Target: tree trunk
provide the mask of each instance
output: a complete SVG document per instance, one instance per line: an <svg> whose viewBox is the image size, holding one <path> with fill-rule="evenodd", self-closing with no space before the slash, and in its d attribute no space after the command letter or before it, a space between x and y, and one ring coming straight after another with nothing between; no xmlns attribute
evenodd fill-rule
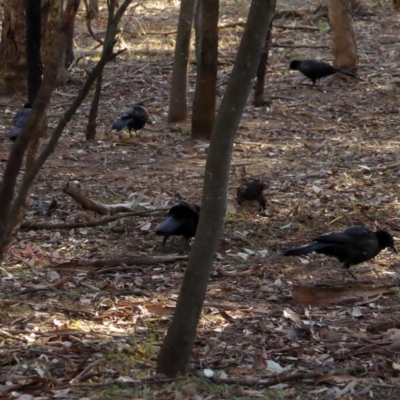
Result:
<svg viewBox="0 0 400 400"><path fill-rule="evenodd" d="M4 16L2 24L2 30L0 48L0 95L9 95L19 91L26 92L27 88L27 74L26 55L25 0L4 0L3 4L4 10Z"/></svg>
<svg viewBox="0 0 400 400"><path fill-rule="evenodd" d="M99 103L102 89L103 70L102 73L98 76L95 89L95 93L93 98L91 107L89 115L88 123L86 131L86 141L94 141L96 136L97 120Z"/></svg>
<svg viewBox="0 0 400 400"><path fill-rule="evenodd" d="M75 17L74 20L70 26L69 29L68 34L66 51L65 56L65 61L64 66L66 70L71 65L74 60L74 45L73 40L75 24Z"/></svg>
<svg viewBox="0 0 400 400"><path fill-rule="evenodd" d="M216 94L217 74L218 48L218 22L219 0L202 0L201 12L200 55L197 66L197 72L195 92L193 104L192 127L192 138L199 139L210 140L215 119Z"/></svg>
<svg viewBox="0 0 400 400"><path fill-rule="evenodd" d="M271 21L266 40L263 52L262 53L256 76L257 76L256 83L255 82L254 105L257 106L261 106L265 105L264 94L264 89L265 77L268 59L270 48L271 46L272 28L273 21Z"/></svg>
<svg viewBox="0 0 400 400"><path fill-rule="evenodd" d="M198 228L172 321L158 357L157 372L165 374L170 377L174 377L179 373L186 373L188 369L197 326L205 297L210 271L221 234L226 208L227 191L231 158L234 140L239 124L251 87L251 82L255 75L275 6L275 0L252 0L246 25L231 75L217 117L214 127L207 158L200 218Z"/></svg>
<svg viewBox="0 0 400 400"><path fill-rule="evenodd" d="M175 48L170 98L168 118L168 122L181 122L186 120L187 116L187 88L190 48L190 39L195 6L195 0L181 0Z"/></svg>
<svg viewBox="0 0 400 400"><path fill-rule="evenodd" d="M26 33L25 0L4 0L4 15L2 27L2 34L0 46L0 94L8 95L19 91L26 93L27 89L27 64L26 41ZM45 67L53 55L51 53L55 30L60 17L62 13L62 0L48 0L41 5L41 59ZM63 68L60 72L60 82L66 82L66 70Z"/></svg>
<svg viewBox="0 0 400 400"><path fill-rule="evenodd" d="M41 47L41 0L31 0L26 2L26 50L28 74L28 103L33 105L41 83L43 70L40 51Z"/></svg>
<svg viewBox="0 0 400 400"><path fill-rule="evenodd" d="M392 0L392 3L395 10L398 11L400 10L400 0Z"/></svg>
<svg viewBox="0 0 400 400"><path fill-rule="evenodd" d="M333 43L333 50L336 67L351 72L356 72L358 63L356 42L351 13L349 13L350 5L348 0L329 0L328 4L329 18L329 22L331 27Z"/></svg>
<svg viewBox="0 0 400 400"><path fill-rule="evenodd" d="M195 41L196 66L200 63L201 42L200 44L201 36L201 16L202 0L196 0L194 19Z"/></svg>
<svg viewBox="0 0 400 400"><path fill-rule="evenodd" d="M52 50L54 37L54 33L56 30L61 16L63 11L62 4L62 0L47 0L42 7L42 57L44 68L49 64L52 57ZM58 76L58 85L62 85L66 83L67 77L67 71L65 68L65 55L64 53L62 67L60 68ZM69 27L70 31L68 32L70 35L72 27Z"/></svg>

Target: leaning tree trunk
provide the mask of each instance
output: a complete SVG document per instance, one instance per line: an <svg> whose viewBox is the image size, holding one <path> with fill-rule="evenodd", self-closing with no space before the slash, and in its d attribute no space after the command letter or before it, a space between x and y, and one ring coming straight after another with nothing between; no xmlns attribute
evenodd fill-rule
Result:
<svg viewBox="0 0 400 400"><path fill-rule="evenodd" d="M4 16L2 24L2 30L0 48L0 95L9 95L19 91L26 92L27 88L26 46L25 9L25 0L3 0Z"/></svg>
<svg viewBox="0 0 400 400"><path fill-rule="evenodd" d="M210 140L214 123L215 117L217 73L218 49L218 24L219 0L197 0L202 2L201 11L200 27L199 54L197 66L197 72L195 92L193 104L192 125L192 138L197 139Z"/></svg>
<svg viewBox="0 0 400 400"><path fill-rule="evenodd" d="M348 0L328 0L329 21L332 32L334 58L336 67L347 71L356 72L358 63L356 42L353 24L352 17L349 11L350 9L350 5Z"/></svg>
<svg viewBox="0 0 400 400"><path fill-rule="evenodd" d="M205 297L210 271L219 242L226 210L227 190L233 145L236 133L251 87L251 83L254 78L275 6L275 0L252 0L246 25L231 75L215 123L209 147L206 165L203 194L199 224L182 285L172 322L158 357L157 372L173 377L180 373L186 373L189 367L190 357L203 304Z"/></svg>
<svg viewBox="0 0 400 400"><path fill-rule="evenodd" d="M181 0L181 4L179 16L175 48L170 98L169 105L168 122L181 122L186 120L187 116L187 87L189 63L190 45L191 32L195 6L195 0Z"/></svg>

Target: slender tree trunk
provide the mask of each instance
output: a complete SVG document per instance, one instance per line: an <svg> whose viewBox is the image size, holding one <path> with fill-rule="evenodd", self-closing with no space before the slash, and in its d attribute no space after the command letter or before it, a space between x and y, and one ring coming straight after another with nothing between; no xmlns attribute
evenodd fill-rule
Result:
<svg viewBox="0 0 400 400"><path fill-rule="evenodd" d="M198 228L172 321L158 357L157 372L173 377L180 373L187 373L189 365L190 358L202 307L205 297L209 275L222 230L223 222L226 210L227 191L232 151L235 136L251 87L251 82L255 75L275 6L275 0L252 0L246 25L237 55L234 67L227 85L226 91L220 107L214 127L207 158L200 218Z"/></svg>
<svg viewBox="0 0 400 400"><path fill-rule="evenodd" d="M192 138L210 140L215 119L217 73L218 51L218 24L219 0L202 0L201 14L200 52L200 57L197 66L197 72L195 92L193 104L192 127Z"/></svg>
<svg viewBox="0 0 400 400"><path fill-rule="evenodd" d="M72 24L70 25L68 34L66 51L65 56L65 61L64 65L67 70L74 60L74 47L73 42L75 23L75 17L74 20Z"/></svg>
<svg viewBox="0 0 400 400"><path fill-rule="evenodd" d="M328 0L329 22L331 27L333 43L333 50L335 62L335 66L346 71L356 72L358 62L356 40L353 25L352 17L349 11L350 9L350 5L349 0Z"/></svg>
<svg viewBox="0 0 400 400"><path fill-rule="evenodd" d="M41 60L41 55L40 51L41 47L41 0L31 0L26 2L26 49L28 73L28 101L32 106L33 104L41 84L43 68Z"/></svg>
<svg viewBox="0 0 400 400"><path fill-rule="evenodd" d="M392 3L395 10L398 11L400 10L400 0L392 0Z"/></svg>
<svg viewBox="0 0 400 400"><path fill-rule="evenodd" d="M19 91L26 92L27 88L26 42L26 30L25 26L26 22L25 13L25 0L4 0L3 4L4 10L4 15L2 23L2 27L0 47L0 95L9 95Z"/></svg>
<svg viewBox="0 0 400 400"><path fill-rule="evenodd" d="M269 53L271 46L272 31L272 27L273 21L271 21L266 40L263 52L262 53L256 76L257 76L256 83L255 82L254 105L257 106L261 106L265 105L264 94L264 89L265 77L268 59Z"/></svg>
<svg viewBox="0 0 400 400"><path fill-rule="evenodd" d="M195 40L195 44L196 64L198 65L200 62L201 42L200 44L201 36L201 16L202 0L196 0L194 19Z"/></svg>
<svg viewBox="0 0 400 400"><path fill-rule="evenodd" d="M174 58L174 63L173 67L171 88L168 118L168 122L181 122L187 120L187 88L190 48L190 39L195 6L195 0L181 0L181 4L179 16L176 40Z"/></svg>
<svg viewBox="0 0 400 400"><path fill-rule="evenodd" d="M94 141L96 136L97 120L98 111L99 103L102 89L102 85L103 71L97 79L94 97L93 98L91 108L90 110L88 123L86 131L86 141Z"/></svg>

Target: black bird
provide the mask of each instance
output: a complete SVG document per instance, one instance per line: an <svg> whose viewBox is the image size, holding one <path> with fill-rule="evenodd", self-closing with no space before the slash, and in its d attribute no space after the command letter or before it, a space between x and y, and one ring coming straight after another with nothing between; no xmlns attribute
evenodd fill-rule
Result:
<svg viewBox="0 0 400 400"><path fill-rule="evenodd" d="M357 77L353 74L334 67L326 63L313 60L302 60L304 61L297 60L293 60L290 64L289 69L301 71L300 72L304 75L311 80L312 80L313 84L319 79L336 73L340 73L352 77Z"/></svg>
<svg viewBox="0 0 400 400"><path fill-rule="evenodd" d="M362 226L353 226L342 232L329 233L313 239L313 243L306 246L291 249L284 252L285 256L308 254L314 252L336 257L339 261L344 263L343 268L347 269L354 279L356 279L349 269L351 265L355 265L370 260L380 253L384 249L388 247L392 249L396 254L398 253L391 234L382 230L378 230L374 232L367 228Z"/></svg>
<svg viewBox="0 0 400 400"><path fill-rule="evenodd" d="M241 205L245 201L250 201L254 200L258 202L260 206L259 210L265 210L266 206L266 200L264 196L263 191L268 186L263 182L253 181L246 183L242 184L237 190L236 199L238 204Z"/></svg>
<svg viewBox="0 0 400 400"><path fill-rule="evenodd" d="M26 103L23 108L19 110L13 119L12 123L13 125L11 131L10 131L8 136L11 141L15 141L17 139L21 132L23 127L27 121L31 112L32 106L28 103Z"/></svg>
<svg viewBox="0 0 400 400"><path fill-rule="evenodd" d="M195 236L199 218L200 210L200 206L193 203L189 203L184 201L179 201L171 207L171 208L168 212L168 216L155 230L156 235L164 236L163 245L164 245L170 236L182 236L189 239Z"/></svg>
<svg viewBox="0 0 400 400"><path fill-rule="evenodd" d="M120 131L127 126L130 134L132 129L136 132L144 127L144 126L148 120L148 115L146 111L143 106L139 105L134 105L134 106L121 115L121 117L113 123L112 128L118 130L116 131Z"/></svg>

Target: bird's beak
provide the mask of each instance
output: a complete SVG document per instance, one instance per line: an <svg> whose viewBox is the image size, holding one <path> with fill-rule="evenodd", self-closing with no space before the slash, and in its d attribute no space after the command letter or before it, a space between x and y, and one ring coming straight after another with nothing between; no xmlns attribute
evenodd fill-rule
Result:
<svg viewBox="0 0 400 400"><path fill-rule="evenodd" d="M397 254L398 254L398 251L394 245L390 248Z"/></svg>

